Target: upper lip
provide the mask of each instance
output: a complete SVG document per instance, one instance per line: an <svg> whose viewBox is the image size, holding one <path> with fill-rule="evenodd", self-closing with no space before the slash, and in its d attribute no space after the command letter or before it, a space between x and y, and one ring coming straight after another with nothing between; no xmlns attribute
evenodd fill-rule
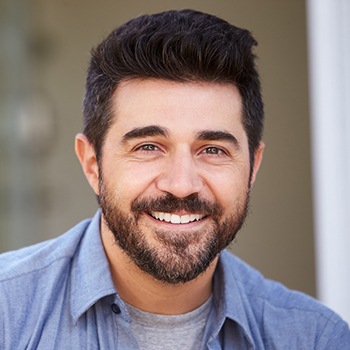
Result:
<svg viewBox="0 0 350 350"><path fill-rule="evenodd" d="M172 213L161 212L157 211L153 211L149 214L153 217L158 220L163 221L170 223L177 224L184 224L192 222L201 220L206 215L202 214L192 214L194 213L188 214L180 215Z"/></svg>

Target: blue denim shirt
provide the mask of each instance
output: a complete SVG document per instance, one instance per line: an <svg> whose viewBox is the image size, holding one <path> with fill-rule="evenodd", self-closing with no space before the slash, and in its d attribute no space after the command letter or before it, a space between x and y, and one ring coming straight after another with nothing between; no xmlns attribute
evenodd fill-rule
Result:
<svg viewBox="0 0 350 350"><path fill-rule="evenodd" d="M100 212L93 219L84 221L58 238L16 251L0 255L0 348L8 350L35 349L49 350L54 349L140 349L130 331L130 317L114 286L100 237L99 225ZM334 313L313 299L301 293L290 291L281 285L263 278L261 274L226 251L221 254L214 278L213 299L213 306L208 319L202 344L202 349L333 349L350 349L350 332L347 324Z"/></svg>

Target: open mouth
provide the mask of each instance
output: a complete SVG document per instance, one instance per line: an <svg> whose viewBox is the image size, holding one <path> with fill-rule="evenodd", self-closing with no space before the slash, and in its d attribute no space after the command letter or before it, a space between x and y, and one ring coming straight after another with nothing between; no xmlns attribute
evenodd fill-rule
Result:
<svg viewBox="0 0 350 350"><path fill-rule="evenodd" d="M157 220L162 221L169 223L176 224L186 224L202 220L205 216L206 215L197 214L193 214L179 215L170 213L158 212L152 212L148 214Z"/></svg>

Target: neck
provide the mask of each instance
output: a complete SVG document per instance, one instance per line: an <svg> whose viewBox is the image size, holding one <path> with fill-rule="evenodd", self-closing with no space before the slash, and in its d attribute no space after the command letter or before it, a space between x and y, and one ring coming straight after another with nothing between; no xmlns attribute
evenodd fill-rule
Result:
<svg viewBox="0 0 350 350"><path fill-rule="evenodd" d="M218 258L215 259L205 272L195 279L185 283L174 285L164 283L157 280L152 276L144 272L138 268L114 241L113 235L102 223L101 232L102 240L109 263L114 283L120 297L129 304L144 311L160 314L171 315L183 314L191 311L202 305L210 296L212 292L212 281L214 272Z"/></svg>

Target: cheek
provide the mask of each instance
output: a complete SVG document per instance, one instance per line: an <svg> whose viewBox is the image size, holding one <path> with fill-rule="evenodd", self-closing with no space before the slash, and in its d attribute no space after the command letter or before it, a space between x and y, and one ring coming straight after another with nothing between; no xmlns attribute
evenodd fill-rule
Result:
<svg viewBox="0 0 350 350"><path fill-rule="evenodd" d="M110 180L109 182L114 184L115 191L119 193L123 197L129 197L133 199L140 195L149 189L157 176L157 171L155 167L149 166L145 167L144 164L136 163L131 163L129 164L124 164L114 167L115 171L110 172L109 176Z"/></svg>
<svg viewBox="0 0 350 350"><path fill-rule="evenodd" d="M210 191L214 196L216 201L220 202L223 207L230 206L235 202L241 198L246 195L248 189L249 181L249 168L245 169L239 169L239 171L236 169L221 169L212 172L206 176L206 182L208 187Z"/></svg>

